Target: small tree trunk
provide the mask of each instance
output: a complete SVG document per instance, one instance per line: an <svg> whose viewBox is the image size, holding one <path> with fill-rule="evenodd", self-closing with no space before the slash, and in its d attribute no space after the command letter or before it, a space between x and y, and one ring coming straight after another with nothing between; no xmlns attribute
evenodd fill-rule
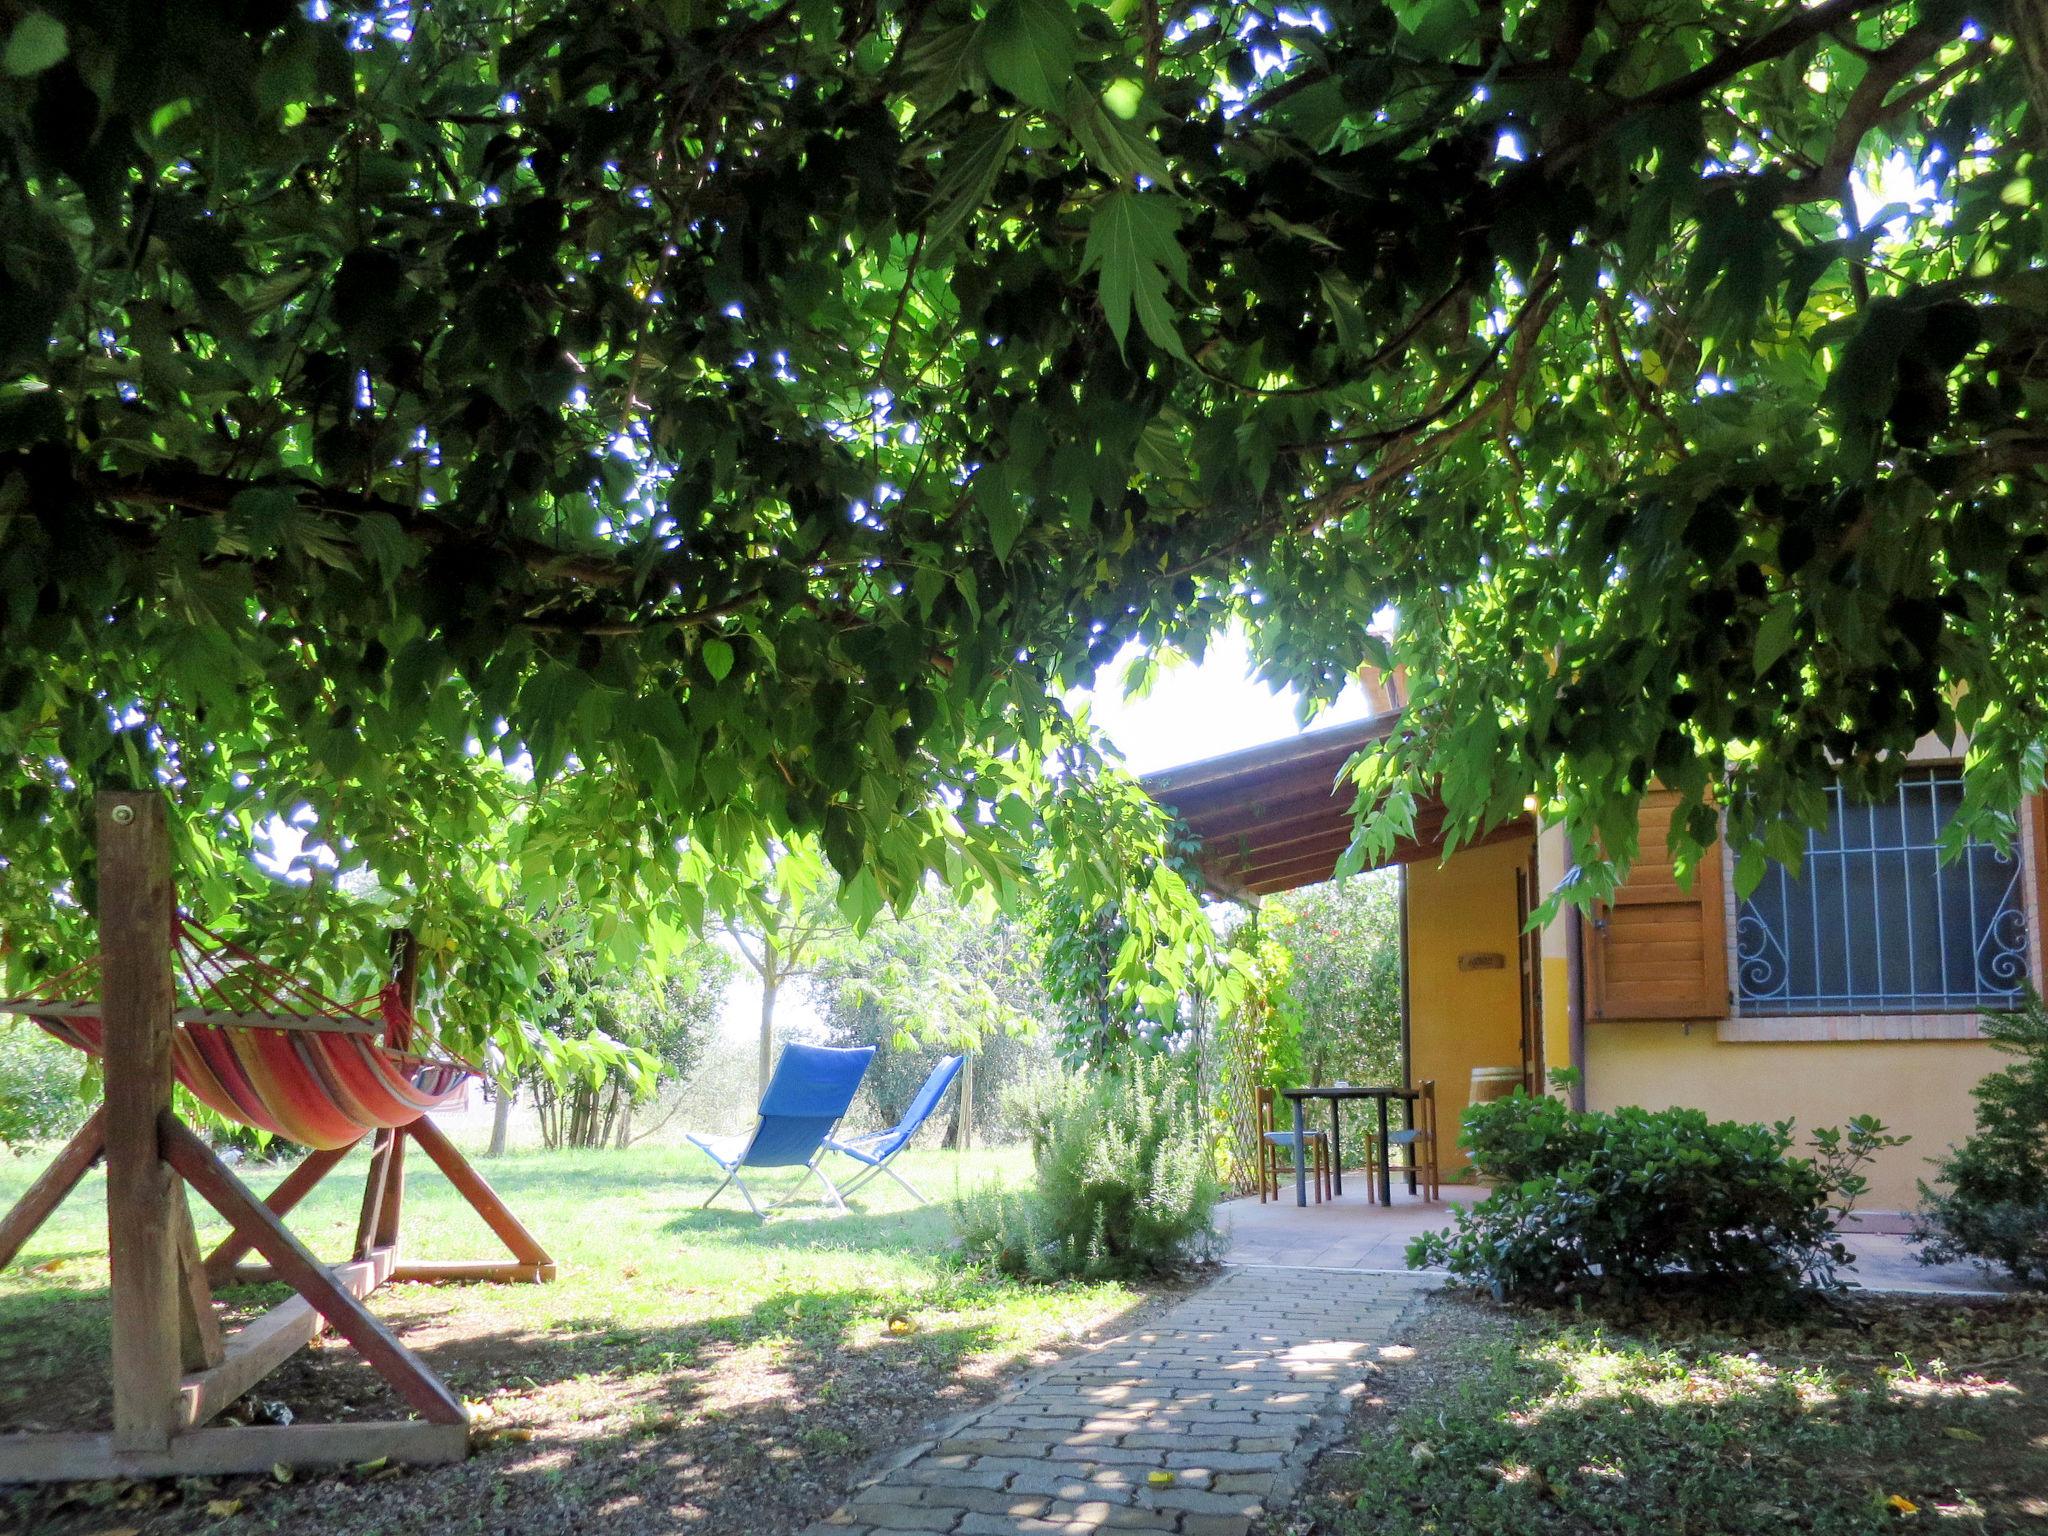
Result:
<svg viewBox="0 0 2048 1536"><path fill-rule="evenodd" d="M617 1124L615 1145L620 1151L628 1148L631 1142L630 1133L633 1103L630 1097L622 1095L617 1116Z"/></svg>
<svg viewBox="0 0 2048 1536"><path fill-rule="evenodd" d="M961 1152L971 1151L973 1146L974 1120L974 1086L976 1053L971 1050L964 1053L959 1078L959 1094L956 1149Z"/></svg>
<svg viewBox="0 0 2048 1536"><path fill-rule="evenodd" d="M505 1155L515 1088L510 1083L499 1083L497 1087L493 1121L487 1156L494 1158Z"/></svg>
<svg viewBox="0 0 2048 1536"><path fill-rule="evenodd" d="M780 981L771 968L764 976L761 1007L758 1055L758 1096L765 1096L772 1072L774 1035L774 1014Z"/></svg>

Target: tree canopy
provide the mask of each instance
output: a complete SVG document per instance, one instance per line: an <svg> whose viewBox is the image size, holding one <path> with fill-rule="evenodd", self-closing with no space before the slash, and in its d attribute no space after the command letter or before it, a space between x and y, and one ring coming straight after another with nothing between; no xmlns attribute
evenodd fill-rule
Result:
<svg viewBox="0 0 2048 1536"><path fill-rule="evenodd" d="M82 791L154 778L181 801L188 880L215 905L260 889L246 857L267 817L305 809L323 841L456 944L521 947L506 894L533 880L642 933L728 905L771 840L818 839L858 916L911 900L929 870L1009 886L1041 836L1034 786L1097 779L1061 820L1062 877L1112 893L1147 817L1077 739L1060 699L1133 639L1197 650L1219 624L1245 622L1265 672L1326 700L1360 664L1408 666L1414 727L1363 764L1360 857L1397 828L1417 787L1439 788L1465 831L1540 799L1590 848L1633 843L1632 799L1652 777L1728 807L1737 839L1802 810L1837 763L1868 776L1925 730L1970 729L1976 801L1995 809L2038 778L2048 655L2040 411L2048 304L2039 198L2048 37L2022 0L1333 0L1311 7L1145 0L639 0L635 3L22 0L0 14L0 901L27 938L93 897Z"/></svg>

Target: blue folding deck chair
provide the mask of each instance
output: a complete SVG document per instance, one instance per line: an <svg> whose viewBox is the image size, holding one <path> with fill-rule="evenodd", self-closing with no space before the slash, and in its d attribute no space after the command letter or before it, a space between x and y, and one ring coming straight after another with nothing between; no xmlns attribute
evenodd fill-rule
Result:
<svg viewBox="0 0 2048 1536"><path fill-rule="evenodd" d="M963 1056L954 1055L943 1058L934 1068L896 1126L884 1131L844 1139L828 1136L824 1143L825 1150L837 1152L866 1166L845 1188L844 1194L852 1194L880 1173L888 1175L921 1204L928 1203L927 1198L888 1164L901 1152L933 1112L962 1067Z"/></svg>
<svg viewBox="0 0 2048 1536"><path fill-rule="evenodd" d="M751 1135L706 1138L689 1132L685 1139L709 1156L727 1177L703 1204L706 1208L730 1185L737 1185L756 1217L766 1217L741 1175L741 1169L802 1166L806 1174L776 1205L786 1204L815 1173L834 1207L844 1213L844 1198L818 1166L828 1136L849 1107L875 1051L874 1046L846 1049L793 1044L785 1046L758 1109L759 1120Z"/></svg>

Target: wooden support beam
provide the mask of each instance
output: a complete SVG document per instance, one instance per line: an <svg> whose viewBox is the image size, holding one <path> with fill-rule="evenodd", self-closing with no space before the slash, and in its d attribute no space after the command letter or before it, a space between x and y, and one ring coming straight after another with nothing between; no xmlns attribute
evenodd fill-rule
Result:
<svg viewBox="0 0 2048 1536"><path fill-rule="evenodd" d="M171 1015L176 1023L221 1027L374 1035L380 1032L376 1023L333 1015L302 1015L191 1008L179 1008ZM30 998L0 999L0 1014L62 1019L69 1018L98 1019L103 1006L96 1002L46 1001Z"/></svg>
<svg viewBox="0 0 2048 1536"><path fill-rule="evenodd" d="M551 1277L554 1268L551 1257L483 1178L431 1120L423 1116L405 1130L493 1230L510 1252L523 1263L546 1266Z"/></svg>
<svg viewBox="0 0 2048 1536"><path fill-rule="evenodd" d="M406 1260L393 1268L390 1278L393 1283L458 1283L481 1282L514 1283L548 1283L556 1277L553 1262L535 1262L480 1260L435 1261Z"/></svg>
<svg viewBox="0 0 2048 1536"><path fill-rule="evenodd" d="M192 1131L166 1112L160 1130L164 1148L177 1172L243 1234L288 1284L305 1297L416 1411L436 1423L467 1423L465 1411L453 1393L378 1319L350 1294L240 1181Z"/></svg>
<svg viewBox="0 0 2048 1536"><path fill-rule="evenodd" d="M352 1260L330 1267L334 1274L352 1273L367 1266L374 1267L376 1283L383 1284L397 1264L396 1250L388 1248L375 1248L367 1260ZM279 1283L283 1278L278 1271L267 1264L238 1264L232 1272L235 1285L247 1285Z"/></svg>
<svg viewBox="0 0 2048 1536"><path fill-rule="evenodd" d="M223 1358L210 1369L188 1373L180 1383L181 1423L188 1429L205 1424L322 1332L326 1323L303 1297L291 1297L226 1338ZM336 1284L358 1299L366 1297L391 1274L391 1256L386 1249L367 1259L336 1266L329 1270Z"/></svg>
<svg viewBox="0 0 2048 1536"><path fill-rule="evenodd" d="M160 1127L171 1106L173 981L171 945L174 906L165 800L156 792L101 792L97 797L98 874L112 1348L113 1450L125 1456L165 1453L175 1424L177 1383L180 1375L179 1272L174 1226L175 1180L161 1158Z"/></svg>
<svg viewBox="0 0 2048 1536"><path fill-rule="evenodd" d="M27 1241L49 1217L102 1155L105 1143L104 1107L97 1109L0 1222L0 1270L13 1261Z"/></svg>
<svg viewBox="0 0 2048 1536"><path fill-rule="evenodd" d="M408 1128L391 1131L387 1164L377 1198L379 1207L373 1225L375 1245L395 1247L399 1245L405 1189L405 1153ZM391 942L393 977L401 1001L409 1015L417 1006L419 951L416 937L409 927L394 931ZM401 1051L413 1049L410 1027L387 1026L386 1046Z"/></svg>
<svg viewBox="0 0 2048 1536"><path fill-rule="evenodd" d="M295 1467L343 1467L386 1458L420 1466L459 1462L468 1454L467 1424L410 1421L372 1421L351 1423L209 1428L178 1435L163 1450L152 1452L123 1451L104 1433L45 1433L0 1435L0 1483L77 1481L109 1478L196 1477L268 1472L277 1463Z"/></svg>
<svg viewBox="0 0 2048 1536"><path fill-rule="evenodd" d="M176 1191L174 1225L180 1272L180 1358L185 1370L204 1370L220 1365L224 1357L224 1344L185 1192L182 1186Z"/></svg>
<svg viewBox="0 0 2048 1536"><path fill-rule="evenodd" d="M389 1132L390 1140L375 1226L375 1245L397 1247L400 1242L400 1228L405 1188L405 1154L412 1127L405 1127Z"/></svg>
<svg viewBox="0 0 2048 1536"><path fill-rule="evenodd" d="M396 1133L389 1128L380 1128L374 1135L369 1168L366 1173L364 1194L353 1252L355 1258L365 1258L378 1244L388 1177L395 1157Z"/></svg>
<svg viewBox="0 0 2048 1536"><path fill-rule="evenodd" d="M264 1204L277 1218L285 1217L359 1142L342 1147L310 1152L266 1197ZM216 1287L230 1283L240 1283L236 1271L237 1261L249 1251L249 1243L232 1233L205 1260L208 1282Z"/></svg>

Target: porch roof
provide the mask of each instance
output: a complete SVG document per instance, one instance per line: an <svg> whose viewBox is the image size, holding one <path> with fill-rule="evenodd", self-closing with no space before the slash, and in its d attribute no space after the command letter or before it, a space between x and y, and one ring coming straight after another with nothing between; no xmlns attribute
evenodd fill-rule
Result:
<svg viewBox="0 0 2048 1536"><path fill-rule="evenodd" d="M1345 763L1361 748L1392 733L1402 716L1395 710L1144 776L1140 783L1157 803L1179 815L1202 845L1198 858L1206 881L1218 894L1237 899L1255 898L1328 880L1352 836L1352 793L1337 778ZM1431 796L1419 803L1414 837L1402 841L1374 868L1442 856L1445 813L1440 801ZM1480 844L1531 835L1533 822L1520 817L1474 840Z"/></svg>

